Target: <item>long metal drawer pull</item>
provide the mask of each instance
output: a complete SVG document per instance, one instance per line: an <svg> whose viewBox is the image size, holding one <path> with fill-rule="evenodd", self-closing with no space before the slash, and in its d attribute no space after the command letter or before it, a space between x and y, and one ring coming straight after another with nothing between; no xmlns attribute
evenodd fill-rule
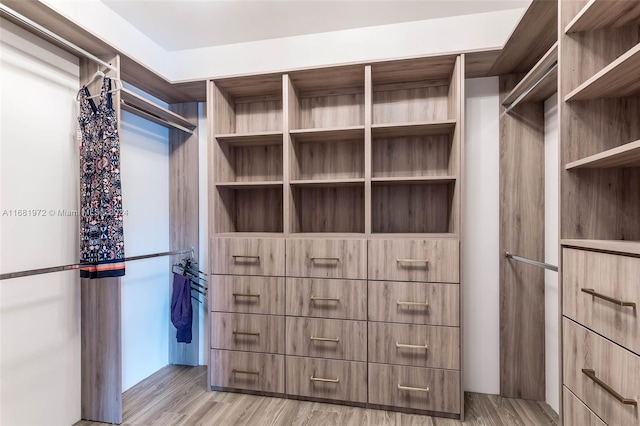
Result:
<svg viewBox="0 0 640 426"><path fill-rule="evenodd" d="M311 295L310 300L313 301L330 301L339 302L340 300L340 298L325 297L319 297Z"/></svg>
<svg viewBox="0 0 640 426"><path fill-rule="evenodd" d="M405 344L397 342L396 343L396 348L402 348L417 349L421 349L428 350L428 345L421 345Z"/></svg>
<svg viewBox="0 0 640 426"><path fill-rule="evenodd" d="M398 384L397 387L398 390L410 391L419 392L429 392L429 388L424 388L414 387L404 386L400 384Z"/></svg>
<svg viewBox="0 0 640 426"><path fill-rule="evenodd" d="M636 302L628 302L613 298L596 292L595 289L582 288L581 291L585 293L589 294L593 296L610 302L620 306L636 308Z"/></svg>
<svg viewBox="0 0 640 426"><path fill-rule="evenodd" d="M407 301L403 301L397 300L397 305L416 306L423 306L427 307L429 305L428 301L422 302Z"/></svg>
<svg viewBox="0 0 640 426"><path fill-rule="evenodd" d="M259 260L261 256L257 255L233 255L231 256L235 259L233 260L240 259L254 259Z"/></svg>
<svg viewBox="0 0 640 426"><path fill-rule="evenodd" d="M250 332L232 331L233 335L238 335L255 336L260 336L260 333L258 332Z"/></svg>
<svg viewBox="0 0 640 426"><path fill-rule="evenodd" d="M340 339L338 338L331 338L317 337L311 336L310 339L311 341L315 341L330 342L338 343Z"/></svg>
<svg viewBox="0 0 640 426"><path fill-rule="evenodd" d="M310 377L310 381L320 382L331 383L339 383L339 378L333 379L329 379L325 378L315 377L313 375Z"/></svg>
<svg viewBox="0 0 640 426"><path fill-rule="evenodd" d="M234 369L233 368L232 373L237 374L245 374L254 375L258 375L261 374L257 371L245 370Z"/></svg>
<svg viewBox="0 0 640 426"><path fill-rule="evenodd" d="M330 261L339 262L341 258L337 257L310 257L310 259L312 262L317 261Z"/></svg>
<svg viewBox="0 0 640 426"><path fill-rule="evenodd" d="M260 296L260 294L242 293L232 293L233 297L246 297L259 298Z"/></svg>
<svg viewBox="0 0 640 426"><path fill-rule="evenodd" d="M621 403L627 405L631 405L638 406L637 401L634 399L626 398L621 395L614 390L608 385L598 378L596 376L595 370L591 369L582 369L582 373L584 374L592 380Z"/></svg>
<svg viewBox="0 0 640 426"><path fill-rule="evenodd" d="M402 258L397 258L397 262L400 263L428 263L428 260L426 259L422 259Z"/></svg>

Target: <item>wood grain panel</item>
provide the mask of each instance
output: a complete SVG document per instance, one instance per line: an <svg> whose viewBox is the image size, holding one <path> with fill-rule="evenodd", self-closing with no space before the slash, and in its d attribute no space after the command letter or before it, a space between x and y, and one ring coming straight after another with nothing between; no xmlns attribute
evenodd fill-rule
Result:
<svg viewBox="0 0 640 426"><path fill-rule="evenodd" d="M215 80L216 85L235 97L240 97L266 95L281 94L282 86L282 73L273 73L271 74L264 74L225 78Z"/></svg>
<svg viewBox="0 0 640 426"><path fill-rule="evenodd" d="M369 403L386 406L401 407L445 413L460 414L460 375L459 371L388 365L368 363L369 375ZM398 386L427 389L428 392L398 389Z"/></svg>
<svg viewBox="0 0 640 426"><path fill-rule="evenodd" d="M250 102L235 102L235 133L247 133L263 131L278 131L282 130L282 100L276 101Z"/></svg>
<svg viewBox="0 0 640 426"><path fill-rule="evenodd" d="M564 167L568 170L575 168L608 168L631 167L640 167L640 139L621 146L569 163Z"/></svg>
<svg viewBox="0 0 640 426"><path fill-rule="evenodd" d="M449 327L373 322L368 322L368 350L369 362L459 370L460 366L460 333L458 327ZM416 347L406 347L408 345Z"/></svg>
<svg viewBox="0 0 640 426"><path fill-rule="evenodd" d="M635 352L640 355L640 320L637 315L637 309L629 306L620 306L582 291L582 289L591 289L600 294L622 301L634 303L640 308L640 288L637 284L640 276L640 259L624 256L570 249L563 249L563 314Z"/></svg>
<svg viewBox="0 0 640 426"><path fill-rule="evenodd" d="M637 405L624 405L616 399L601 386L583 373L582 369L590 369L595 371L596 377L620 395L636 401L640 401L640 357L579 325L568 319L563 318L563 380L565 385L597 415L607 424L614 425L640 425L640 413Z"/></svg>
<svg viewBox="0 0 640 426"><path fill-rule="evenodd" d="M280 238L269 239L249 238L212 238L212 250L210 250L212 270L214 274L252 275L285 276L285 240ZM258 255L258 259L252 257Z"/></svg>
<svg viewBox="0 0 640 426"><path fill-rule="evenodd" d="M374 139L372 149L372 177L389 177L426 176L449 175L453 174L451 158L452 139L450 135L399 138L387 139Z"/></svg>
<svg viewBox="0 0 640 426"><path fill-rule="evenodd" d="M292 176L292 180L303 179L344 178L360 178L364 177L364 152L363 139L358 140L343 140L335 142L327 142L295 143L294 148L295 160L298 166L293 168L298 172Z"/></svg>
<svg viewBox="0 0 640 426"><path fill-rule="evenodd" d="M234 145L221 143L219 152L226 158L223 162L221 159L221 166L216 168L216 182L240 182L263 181L282 181L283 173L283 159L282 144L276 145ZM229 167L223 167L223 165L228 163ZM283 138L280 134L280 140Z"/></svg>
<svg viewBox="0 0 640 426"><path fill-rule="evenodd" d="M362 279L367 279L367 241L358 239L292 239L287 240L286 254L287 276L300 277L339 278Z"/></svg>
<svg viewBox="0 0 640 426"><path fill-rule="evenodd" d="M542 104L519 104L510 115L502 113L500 119L500 253L507 252L540 261L544 258L544 108ZM509 397L543 400L545 396L545 377L542 373L545 365L544 336L544 269L510 260L500 255L500 347L501 395ZM502 101L520 79L516 75L500 76L500 95Z"/></svg>
<svg viewBox="0 0 640 426"><path fill-rule="evenodd" d="M297 188L292 189L295 217L293 217L292 232L312 233L317 232L360 233L364 233L364 184L359 186L351 187Z"/></svg>
<svg viewBox="0 0 640 426"><path fill-rule="evenodd" d="M446 120L450 118L448 112L448 85L422 88L387 91L374 91L373 96L373 124L416 122Z"/></svg>
<svg viewBox="0 0 640 426"><path fill-rule="evenodd" d="M304 97L299 100L300 109L298 115L298 120L296 128L304 129L311 128L326 128L359 125L364 125L364 94L361 90L361 93L346 95Z"/></svg>
<svg viewBox="0 0 640 426"><path fill-rule="evenodd" d="M217 368L209 368L211 385L217 387L242 389L278 393L285 393L284 378L284 356L280 355L230 351L211 350L211 364ZM252 374L248 372L254 372L259 374Z"/></svg>
<svg viewBox="0 0 640 426"><path fill-rule="evenodd" d="M430 240L408 239L376 239L370 241L368 254L369 266L368 279L376 280L435 282L444 282L455 283L459 282L459 242L455 239ZM403 262L403 260L413 260L416 262Z"/></svg>
<svg viewBox="0 0 640 426"><path fill-rule="evenodd" d="M362 280L347 280L304 278L286 278L286 315L295 316L363 320L367 320L367 282Z"/></svg>
<svg viewBox="0 0 640 426"><path fill-rule="evenodd" d="M221 349L285 354L285 349L285 328L284 316L256 315L212 312L210 316L210 341L212 349Z"/></svg>
<svg viewBox="0 0 640 426"><path fill-rule="evenodd" d="M211 310L216 311L255 314L263 314L284 315L285 285L285 278L279 278L248 276L229 276L215 275L212 280L212 284L209 288L211 295Z"/></svg>
<svg viewBox="0 0 640 426"><path fill-rule="evenodd" d="M413 283L403 282L368 281L368 320L377 321L419 324L455 326L460 326L459 297L459 286L454 284Z"/></svg>
<svg viewBox="0 0 640 426"><path fill-rule="evenodd" d="M299 317L286 317L286 355L292 355L310 357L338 359L357 361L367 361L367 323L363 321L355 321L332 319L304 318ZM332 339L330 340L318 340L316 339Z"/></svg>
<svg viewBox="0 0 640 426"><path fill-rule="evenodd" d="M456 59L456 55L448 55L446 56L438 56L400 60L381 61L372 65L372 78L374 86L384 84L410 82L440 79L444 78L449 79L453 71Z"/></svg>
<svg viewBox="0 0 640 426"><path fill-rule="evenodd" d="M640 241L614 240L597 240L575 239L561 239L561 244L564 246L574 247L583 249L600 251L640 257Z"/></svg>
<svg viewBox="0 0 640 426"><path fill-rule="evenodd" d="M217 232L270 232L279 233L283 232L283 188L231 188L217 187L216 191L219 198L215 215L217 223L216 228Z"/></svg>
<svg viewBox="0 0 640 426"><path fill-rule="evenodd" d="M367 402L367 364L363 362L330 360L314 358L305 358L286 356L286 389L288 394L308 397L365 403ZM311 380L317 378L334 380L338 382L324 382Z"/></svg>
<svg viewBox="0 0 640 426"><path fill-rule="evenodd" d="M563 387L563 425L568 426L606 426L606 424L599 418L581 401L570 391L567 388Z"/></svg>
<svg viewBox="0 0 640 426"><path fill-rule="evenodd" d="M557 70L548 75L548 71L558 62L558 43L556 42L549 50L520 81L514 88L505 98L502 103L505 107L511 105L514 101L527 92L535 84L535 88L522 98L521 102L543 102L554 93L557 91Z"/></svg>
<svg viewBox="0 0 640 426"><path fill-rule="evenodd" d="M364 87L364 65L347 65L341 66L320 68L297 71L289 73L291 80L298 89L302 91L323 90L329 91L337 88Z"/></svg>
<svg viewBox="0 0 640 426"><path fill-rule="evenodd" d="M602 28L611 27L618 27L633 24L640 23L640 4L634 1L624 0L590 0L584 7L571 21L564 30L568 33L583 31L591 31Z"/></svg>

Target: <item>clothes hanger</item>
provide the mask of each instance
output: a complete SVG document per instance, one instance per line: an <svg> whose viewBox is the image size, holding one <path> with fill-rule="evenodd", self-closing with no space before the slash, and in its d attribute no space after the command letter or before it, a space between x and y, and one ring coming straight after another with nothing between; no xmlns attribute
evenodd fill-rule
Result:
<svg viewBox="0 0 640 426"><path fill-rule="evenodd" d="M77 101L80 101L84 92L84 88L88 86L99 77L103 79L107 76L102 70L98 70L83 86L78 92L76 98ZM107 93L114 93L118 91L122 90L123 86L122 80L116 77L109 77L114 82L116 87L106 92ZM87 99L92 99L97 98L101 96L101 94L86 96ZM119 81L120 87L116 86Z"/></svg>

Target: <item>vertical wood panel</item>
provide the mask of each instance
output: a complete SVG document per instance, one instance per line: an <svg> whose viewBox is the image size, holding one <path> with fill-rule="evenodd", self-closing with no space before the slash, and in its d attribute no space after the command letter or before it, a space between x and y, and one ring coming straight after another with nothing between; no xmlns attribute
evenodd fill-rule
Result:
<svg viewBox="0 0 640 426"><path fill-rule="evenodd" d="M293 142L289 130L296 128L298 122L299 102L296 90L288 74L283 75L283 162L283 231L286 236L292 232L296 232L298 228L294 219L296 216L296 207L293 201L293 196L289 182L293 176L299 176L300 170L293 145Z"/></svg>
<svg viewBox="0 0 640 426"><path fill-rule="evenodd" d="M372 231L372 215L371 208L372 186L371 180L372 176L372 134L371 129L373 117L373 86L371 65L366 65L364 71L365 71L364 102L364 123L365 127L364 132L364 176L365 180L364 195L364 231L366 235L370 235Z"/></svg>
<svg viewBox="0 0 640 426"><path fill-rule="evenodd" d="M521 104L510 115L504 114L504 107L500 108L500 253L509 252L540 261L544 260L544 106L539 104ZM545 400L544 270L527 264L511 261L500 255L500 375L501 396L538 400ZM517 75L500 76L500 102L519 80Z"/></svg>

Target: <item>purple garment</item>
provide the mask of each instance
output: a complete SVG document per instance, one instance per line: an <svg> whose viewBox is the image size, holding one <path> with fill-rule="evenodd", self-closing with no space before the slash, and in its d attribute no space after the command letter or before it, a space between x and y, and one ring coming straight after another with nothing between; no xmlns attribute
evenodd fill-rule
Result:
<svg viewBox="0 0 640 426"><path fill-rule="evenodd" d="M192 339L192 324L193 316L191 300L191 288L189 279L186 276L174 273L173 291L171 305L171 321L177 330L176 337L178 342L191 343Z"/></svg>

